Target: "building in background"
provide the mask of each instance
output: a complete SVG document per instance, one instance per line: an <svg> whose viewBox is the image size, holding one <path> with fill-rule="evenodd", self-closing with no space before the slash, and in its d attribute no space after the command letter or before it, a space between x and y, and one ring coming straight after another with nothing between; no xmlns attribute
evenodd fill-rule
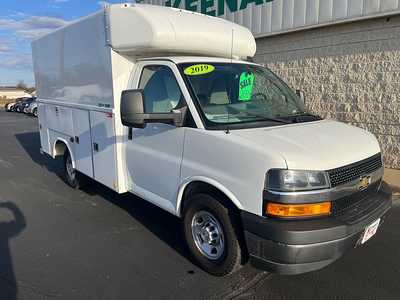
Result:
<svg viewBox="0 0 400 300"><path fill-rule="evenodd" d="M31 97L31 94L27 93L24 89L16 87L0 87L0 99L14 99L24 97Z"/></svg>
<svg viewBox="0 0 400 300"><path fill-rule="evenodd" d="M265 64L283 78L294 88L305 91L308 107L314 112L329 118L334 118L369 130L377 136L383 150L386 167L400 169L400 9L400 0L165 0L143 0L148 3L182 8L224 18L248 27L256 37L257 46L256 61Z"/></svg>

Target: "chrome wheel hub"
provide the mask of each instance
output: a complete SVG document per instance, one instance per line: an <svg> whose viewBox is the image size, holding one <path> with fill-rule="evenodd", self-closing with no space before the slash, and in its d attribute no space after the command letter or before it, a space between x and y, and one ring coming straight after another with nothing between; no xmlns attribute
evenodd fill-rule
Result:
<svg viewBox="0 0 400 300"><path fill-rule="evenodd" d="M220 224L217 220L211 213L204 211L199 211L193 216L191 224L192 235L196 245L199 251L209 259L215 260L221 257L224 251L224 236L222 228Z"/></svg>

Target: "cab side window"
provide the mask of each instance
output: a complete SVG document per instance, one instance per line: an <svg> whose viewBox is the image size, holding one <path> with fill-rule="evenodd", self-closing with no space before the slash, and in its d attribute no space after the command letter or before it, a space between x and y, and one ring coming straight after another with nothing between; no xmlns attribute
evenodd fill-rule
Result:
<svg viewBox="0 0 400 300"><path fill-rule="evenodd" d="M143 89L144 93L145 103L144 108L146 113L168 113L177 107L183 98L183 96L173 73L171 69L166 66L150 65L143 68L139 84L139 89Z"/></svg>

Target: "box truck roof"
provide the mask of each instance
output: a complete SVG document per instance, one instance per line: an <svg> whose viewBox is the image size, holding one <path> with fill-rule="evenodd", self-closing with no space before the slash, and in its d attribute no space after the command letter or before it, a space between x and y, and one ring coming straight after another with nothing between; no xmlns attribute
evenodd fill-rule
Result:
<svg viewBox="0 0 400 300"><path fill-rule="evenodd" d="M119 52L129 52L138 54L149 53L177 53L226 57L240 57L255 56L256 46L254 38L250 31L246 28L222 19L208 16L193 12L167 7L139 4L110 5L106 10L108 23L108 42L113 49Z"/></svg>
<svg viewBox="0 0 400 300"><path fill-rule="evenodd" d="M73 22L42 37L32 42L32 49L35 78L39 99L46 100L109 108L113 108L119 100L120 91L127 83L137 60L146 58L172 56L185 58L191 56L212 57L220 59L231 59L231 50L234 58L240 57L253 56L256 49L254 38L248 29L227 21L217 18L172 8L138 4L115 4L93 14Z"/></svg>
<svg viewBox="0 0 400 300"><path fill-rule="evenodd" d="M243 60L241 60L226 58L204 57L206 56L169 56L167 60L171 61L176 64L191 63L217 63L215 62L222 63L233 63L244 64ZM167 59L164 57L153 57L149 58L143 58L137 60L139 61L146 61L163 60ZM245 64L251 64L256 65L258 64L250 61L246 61Z"/></svg>

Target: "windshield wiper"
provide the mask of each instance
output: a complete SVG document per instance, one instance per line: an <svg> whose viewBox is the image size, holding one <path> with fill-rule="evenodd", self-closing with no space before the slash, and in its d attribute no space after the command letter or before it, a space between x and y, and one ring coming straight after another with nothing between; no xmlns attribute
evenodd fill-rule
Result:
<svg viewBox="0 0 400 300"><path fill-rule="evenodd" d="M292 122L281 118L269 117L262 114L250 113L248 114L250 115L263 118L263 120L270 121L278 122L286 124L291 124Z"/></svg>
<svg viewBox="0 0 400 300"><path fill-rule="evenodd" d="M263 114L259 113L241 112L237 114L234 114L234 116L238 116L239 115L244 114L248 116L260 117L264 121L269 121L281 123L286 124L290 124L294 122L285 119L279 118L270 117L266 116Z"/></svg>
<svg viewBox="0 0 400 300"><path fill-rule="evenodd" d="M306 112L303 112L296 114L288 116L286 117L291 118L297 123L300 122L312 121L316 121L324 119L320 117L320 116Z"/></svg>

